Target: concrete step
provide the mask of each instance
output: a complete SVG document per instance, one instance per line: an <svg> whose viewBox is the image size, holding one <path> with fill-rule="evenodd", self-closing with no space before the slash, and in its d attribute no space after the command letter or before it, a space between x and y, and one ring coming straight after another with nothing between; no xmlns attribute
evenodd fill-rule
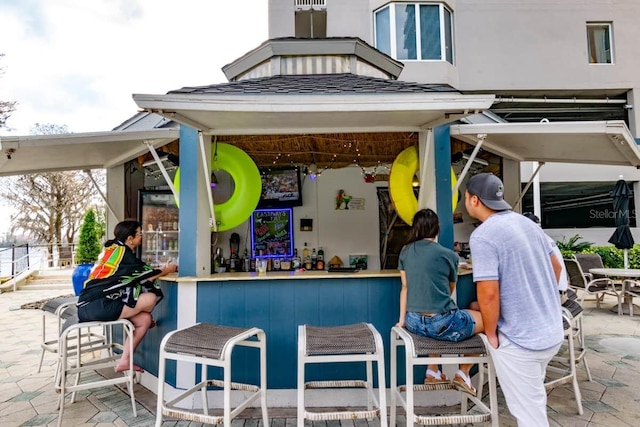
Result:
<svg viewBox="0 0 640 427"><path fill-rule="evenodd" d="M42 290L67 290L72 293L74 292L72 284L68 283L45 283L37 284L29 283L25 283L18 286L19 289L24 290L35 290L33 291Z"/></svg>
<svg viewBox="0 0 640 427"><path fill-rule="evenodd" d="M36 275L32 276L24 283L20 284L19 289L24 290L32 290L36 291L45 290L62 290L70 292L68 293L73 293L73 287L71 277L73 270L69 269L48 269L46 270L40 270Z"/></svg>
<svg viewBox="0 0 640 427"><path fill-rule="evenodd" d="M17 290L41 292L52 291L59 291L65 294L73 294L74 292L71 277L73 269L45 269L43 270L37 270L25 271L15 279L5 283L0 286L0 292L6 292L11 291L15 288Z"/></svg>
<svg viewBox="0 0 640 427"><path fill-rule="evenodd" d="M32 284L36 285L41 284L70 284L72 283L71 278L62 278L54 277L56 278L43 277L40 277L36 278L32 278L26 281L27 284Z"/></svg>

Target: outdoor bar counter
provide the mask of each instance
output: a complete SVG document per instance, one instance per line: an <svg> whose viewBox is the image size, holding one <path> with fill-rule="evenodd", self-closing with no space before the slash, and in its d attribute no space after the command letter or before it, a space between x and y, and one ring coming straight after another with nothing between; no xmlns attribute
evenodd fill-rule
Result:
<svg viewBox="0 0 640 427"><path fill-rule="evenodd" d="M385 350L386 378L389 379L389 330L397 323L399 312L400 274L398 270L363 270L343 273L326 271L268 272L264 276L257 273L222 273L204 277L188 277L166 276L160 281L165 297L153 311L158 326L150 330L136 352L136 362L156 378L158 371L158 349L163 336L173 330L202 322L241 327L258 327L265 331L267 339L267 359L268 389L296 389L297 343L298 325L332 326L366 322L372 323L383 337ZM249 354L253 349L237 348L233 354L233 380L255 382L258 376L255 354ZM308 374L319 379L336 379L350 373L364 376L364 366L344 363L333 366L309 367ZM172 361L167 367L167 383L174 387L183 388L194 384L196 371L186 366L177 368ZM461 269L457 287L458 304L464 308L476 297L470 270ZM144 375L143 384L154 391L156 387L149 375ZM251 368L244 369L243 357Z"/></svg>

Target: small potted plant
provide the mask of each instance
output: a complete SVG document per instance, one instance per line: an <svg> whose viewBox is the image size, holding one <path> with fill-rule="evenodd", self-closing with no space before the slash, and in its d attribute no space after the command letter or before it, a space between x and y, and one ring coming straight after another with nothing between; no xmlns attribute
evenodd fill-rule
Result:
<svg viewBox="0 0 640 427"><path fill-rule="evenodd" d="M101 251L101 247L98 235L99 231L95 213L93 209L89 209L85 214L80 229L79 239L76 248L76 266L72 275L72 282L76 296L82 291L84 284L88 277L92 268L97 260Z"/></svg>

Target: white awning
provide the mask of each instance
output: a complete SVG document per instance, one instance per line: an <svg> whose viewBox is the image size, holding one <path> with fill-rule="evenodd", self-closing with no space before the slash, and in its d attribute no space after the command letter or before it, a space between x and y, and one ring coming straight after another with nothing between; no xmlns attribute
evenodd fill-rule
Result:
<svg viewBox="0 0 640 427"><path fill-rule="evenodd" d="M494 95L464 95L453 92L429 92L425 93L323 94L291 94L287 95L257 94L232 95L228 94L177 94L159 95L133 94L133 100L144 110L158 114L207 133L226 135L318 133L420 131L458 119L490 108Z"/></svg>
<svg viewBox="0 0 640 427"><path fill-rule="evenodd" d="M67 170L80 170L112 167L126 162L148 152L148 146L143 142L149 142L155 147L160 147L178 138L179 134L178 129L153 129L141 131L116 131L44 135L12 136L0 136L0 176Z"/></svg>
<svg viewBox="0 0 640 427"><path fill-rule="evenodd" d="M593 122L563 122L460 124L451 126L451 136L475 145L482 135L487 135L481 148L509 159L524 161L601 164L605 165L640 166L640 151L629 129L623 121L595 121Z"/></svg>

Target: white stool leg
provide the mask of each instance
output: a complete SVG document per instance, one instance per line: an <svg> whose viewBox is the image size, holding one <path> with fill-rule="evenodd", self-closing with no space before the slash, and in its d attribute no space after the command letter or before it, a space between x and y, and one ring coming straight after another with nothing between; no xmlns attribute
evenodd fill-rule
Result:
<svg viewBox="0 0 640 427"><path fill-rule="evenodd" d="M366 370L367 394L367 409L370 410L374 407L373 395L374 386L373 377L373 367L372 369L373 361L369 360L365 362Z"/></svg>
<svg viewBox="0 0 640 427"><path fill-rule="evenodd" d="M163 415L162 416L162 411L164 403L164 394L165 380L166 360L164 356L164 341L160 348L160 350L158 376L157 396L156 417L155 427L161 427Z"/></svg>
<svg viewBox="0 0 640 427"><path fill-rule="evenodd" d="M133 358L134 354L133 341L133 336L134 328L133 324L122 324L123 332L122 343L127 342L127 337L130 348L129 349L129 366L130 370L127 375L131 375L130 381L127 382L127 387L130 397L132 405L132 412L134 417L137 417L137 411L135 397L133 388L134 386L133 382L136 377L133 368ZM113 354L113 348L110 348L110 349ZM90 332L88 336L91 336Z"/></svg>
<svg viewBox="0 0 640 427"><path fill-rule="evenodd" d="M202 383L201 392L201 399L203 408L203 412L205 415L209 415L209 407L207 387L208 371L208 367L205 363L201 363L201 385Z"/></svg>
<svg viewBox="0 0 640 427"><path fill-rule="evenodd" d="M305 377L306 345L305 338L306 334L304 325L300 325L298 329L298 355L297 378L297 427L304 427L304 418L305 408L304 404L305 384Z"/></svg>
<svg viewBox="0 0 640 427"><path fill-rule="evenodd" d="M263 423L263 427L269 427L269 423L267 407L267 365L266 342L266 335L262 332L258 334L259 343L260 359L260 380L261 396L261 400Z"/></svg>
<svg viewBox="0 0 640 427"><path fill-rule="evenodd" d="M390 335L390 341L391 345L390 352L390 394L391 392L390 400L390 427L396 427L397 397L397 355L399 340L392 328Z"/></svg>
<svg viewBox="0 0 640 427"><path fill-rule="evenodd" d="M230 358L225 361L225 365L223 369L224 382L223 399L224 412L223 414L225 427L231 427L231 373Z"/></svg>
<svg viewBox="0 0 640 427"><path fill-rule="evenodd" d="M573 331L573 327L570 322L569 328L570 331L568 336L569 356L570 366L570 370L572 378L572 384L574 391L574 395L579 415L583 415L583 410L581 394L577 378L576 358L575 349L574 336Z"/></svg>
<svg viewBox="0 0 640 427"><path fill-rule="evenodd" d="M414 399L414 382L413 367L412 358L407 354L406 353L405 358L406 382L405 380L406 388L406 427L414 427L415 422ZM405 344L405 352L408 353L410 350Z"/></svg>
<svg viewBox="0 0 640 427"><path fill-rule="evenodd" d="M379 394L380 420L381 427L388 427L387 414L386 391L385 365L384 363L384 350L379 351L379 358L377 362L378 372Z"/></svg>

